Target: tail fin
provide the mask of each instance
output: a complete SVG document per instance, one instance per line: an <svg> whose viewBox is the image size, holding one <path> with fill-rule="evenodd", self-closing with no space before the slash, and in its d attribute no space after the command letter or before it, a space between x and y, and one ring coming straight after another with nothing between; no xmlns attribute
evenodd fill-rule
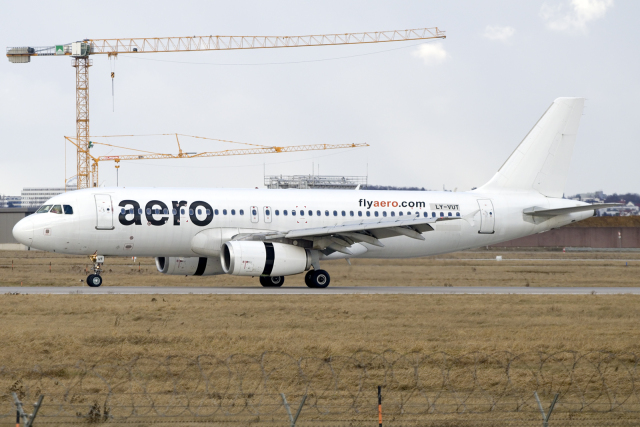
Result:
<svg viewBox="0 0 640 427"><path fill-rule="evenodd" d="M578 128L584 105L584 98L558 98L551 105L491 180L479 190L484 191L520 191L535 190L548 197L562 197Z"/></svg>

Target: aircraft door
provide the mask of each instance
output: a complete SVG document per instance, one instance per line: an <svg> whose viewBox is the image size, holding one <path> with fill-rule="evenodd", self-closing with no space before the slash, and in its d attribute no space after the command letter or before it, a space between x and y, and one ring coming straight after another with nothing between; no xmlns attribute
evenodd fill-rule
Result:
<svg viewBox="0 0 640 427"><path fill-rule="evenodd" d="M96 228L98 230L114 230L113 221L113 208L111 199L110 195L97 194L93 197L95 197L97 219Z"/></svg>
<svg viewBox="0 0 640 427"><path fill-rule="evenodd" d="M495 214L492 202L490 199L479 199L478 202L480 210L481 218L481 222L480 229L478 233L483 234L492 234L496 231L494 230L495 222Z"/></svg>
<svg viewBox="0 0 640 427"><path fill-rule="evenodd" d="M267 223L271 223L271 218L272 220L271 213L272 215L271 207L267 206L265 206L264 209L264 222Z"/></svg>
<svg viewBox="0 0 640 427"><path fill-rule="evenodd" d="M253 223L257 223L259 219L259 215L257 206L251 206L250 208L250 212L251 222Z"/></svg>

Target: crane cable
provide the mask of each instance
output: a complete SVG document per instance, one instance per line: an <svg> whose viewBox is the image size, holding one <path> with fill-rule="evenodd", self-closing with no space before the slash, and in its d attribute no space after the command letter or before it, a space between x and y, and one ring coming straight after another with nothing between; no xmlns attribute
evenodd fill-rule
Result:
<svg viewBox="0 0 640 427"><path fill-rule="evenodd" d="M110 69L111 73L110 73L112 81L112 112L116 111L115 110L115 104L114 87L115 67L115 61L117 58L117 54L115 55L109 55Z"/></svg>

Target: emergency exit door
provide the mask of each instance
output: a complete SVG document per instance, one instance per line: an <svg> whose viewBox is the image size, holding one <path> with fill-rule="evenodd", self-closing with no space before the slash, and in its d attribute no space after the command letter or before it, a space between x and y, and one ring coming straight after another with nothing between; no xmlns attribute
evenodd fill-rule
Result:
<svg viewBox="0 0 640 427"><path fill-rule="evenodd" d="M97 217L96 228L98 230L114 230L113 221L113 208L111 199L110 195L95 194L96 212Z"/></svg>
<svg viewBox="0 0 640 427"><path fill-rule="evenodd" d="M492 234L496 231L494 230L495 222L495 214L492 202L490 199L482 199L478 201L481 217L481 222L480 229L478 233L483 234Z"/></svg>

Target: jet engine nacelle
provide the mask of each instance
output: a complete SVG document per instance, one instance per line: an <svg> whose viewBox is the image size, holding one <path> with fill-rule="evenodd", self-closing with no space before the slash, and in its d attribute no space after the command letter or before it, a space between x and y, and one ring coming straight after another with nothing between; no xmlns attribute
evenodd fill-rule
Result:
<svg viewBox="0 0 640 427"><path fill-rule="evenodd" d="M219 258L195 257L156 257L156 266L159 272L170 275L193 275L197 276L223 274L224 272L221 267Z"/></svg>
<svg viewBox="0 0 640 427"><path fill-rule="evenodd" d="M311 267L311 255L303 248L288 244L257 241L229 241L222 244L220 259L224 272L231 275L248 276L284 276L302 273Z"/></svg>

